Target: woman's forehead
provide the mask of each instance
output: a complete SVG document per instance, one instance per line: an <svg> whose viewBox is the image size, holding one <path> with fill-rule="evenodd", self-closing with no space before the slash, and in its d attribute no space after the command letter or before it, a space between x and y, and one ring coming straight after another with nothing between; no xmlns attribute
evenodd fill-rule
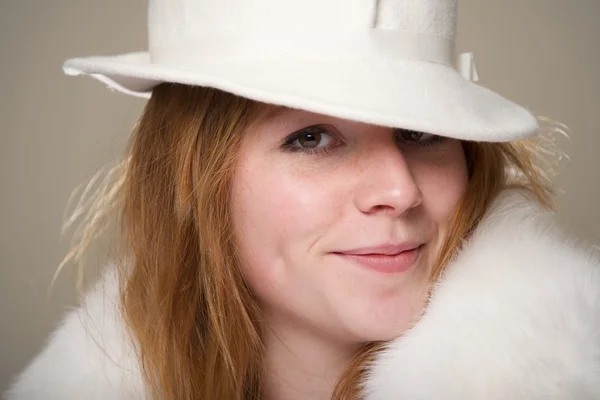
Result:
<svg viewBox="0 0 600 400"><path fill-rule="evenodd" d="M306 118L312 117L333 119L335 117L299 109L292 108L283 106L269 105L266 111L265 116L265 120L274 120L287 118L291 117Z"/></svg>

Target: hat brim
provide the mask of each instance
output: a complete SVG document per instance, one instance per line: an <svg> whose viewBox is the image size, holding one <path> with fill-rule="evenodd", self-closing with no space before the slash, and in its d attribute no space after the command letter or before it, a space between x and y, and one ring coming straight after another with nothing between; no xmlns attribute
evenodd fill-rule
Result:
<svg viewBox="0 0 600 400"><path fill-rule="evenodd" d="M465 79L450 65L414 60L407 60L388 62L363 59L347 61L313 60L302 62L291 60L220 62L210 60L187 67L173 67L151 63L147 51L114 56L77 58L66 61L63 68L67 75L87 74L105 83L112 89L131 95L148 98L153 87L162 82L169 82L212 87L255 100L377 125L415 130L463 140L501 142L521 139L534 135L538 128L537 120L528 110L492 91Z"/></svg>

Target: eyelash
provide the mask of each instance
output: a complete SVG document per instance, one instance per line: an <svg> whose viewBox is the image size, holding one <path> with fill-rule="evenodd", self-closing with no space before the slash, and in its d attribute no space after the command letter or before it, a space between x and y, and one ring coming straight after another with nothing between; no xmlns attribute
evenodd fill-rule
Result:
<svg viewBox="0 0 600 400"><path fill-rule="evenodd" d="M325 128L317 126L309 126L311 127L304 128L288 136L284 141L281 147L285 150L292 152L299 152L307 154L325 154L341 144L341 141L333 134ZM326 147L312 149L303 147L295 146L292 144L304 135L317 133L330 135L334 144ZM424 148L436 146L447 139L445 137L437 135L433 135L427 140L419 140L413 141L407 140L402 142L410 146L416 146ZM393 135L397 138L401 132L415 132L417 131L403 130L396 130Z"/></svg>

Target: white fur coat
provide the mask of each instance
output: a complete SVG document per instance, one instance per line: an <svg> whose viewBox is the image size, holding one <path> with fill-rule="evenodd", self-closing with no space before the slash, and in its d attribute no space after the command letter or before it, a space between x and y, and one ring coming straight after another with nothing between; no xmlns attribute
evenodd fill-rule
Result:
<svg viewBox="0 0 600 400"><path fill-rule="evenodd" d="M366 400L462 400L466 399L557 400L583 400L600 399L600 263L591 252L576 245L558 229L552 215L542 212L518 192L509 190L503 194L459 255L449 266L423 317L413 329L391 343L375 362L365 383ZM143 399L145 395L136 357L116 309L116 280L109 275L103 284L99 283L84 299L86 306L67 315L42 352L17 379L7 395L9 400L51 399L126 400Z"/></svg>

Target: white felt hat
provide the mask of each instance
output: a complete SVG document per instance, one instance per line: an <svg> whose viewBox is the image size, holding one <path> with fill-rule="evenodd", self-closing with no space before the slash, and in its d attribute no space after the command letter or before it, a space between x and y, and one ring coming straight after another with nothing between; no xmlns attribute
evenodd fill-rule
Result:
<svg viewBox="0 0 600 400"><path fill-rule="evenodd" d="M406 128L461 139L480 141L506 141L528 137L537 131L537 121L530 112L496 93L473 82L474 68L469 54L458 57L460 66L455 68L454 54L457 10L457 0L150 0L148 12L148 51L111 56L100 56L70 59L64 65L64 72L70 75L88 74L116 90L136 96L149 97L153 87L162 82L170 82L213 87L255 100L383 126Z"/></svg>

